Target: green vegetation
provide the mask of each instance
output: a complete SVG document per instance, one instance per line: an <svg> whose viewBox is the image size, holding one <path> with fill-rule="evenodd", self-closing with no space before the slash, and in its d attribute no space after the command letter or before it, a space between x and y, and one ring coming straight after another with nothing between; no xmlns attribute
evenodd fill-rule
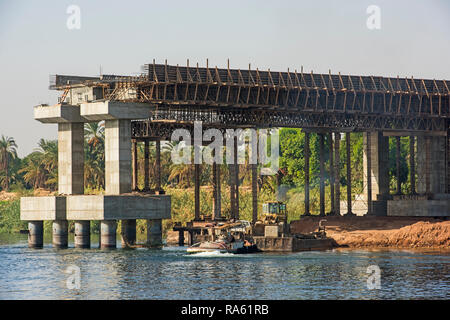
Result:
<svg viewBox="0 0 450 320"><path fill-rule="evenodd" d="M22 229L26 229L26 222L20 220L20 199L16 199L12 201L0 201L0 211L1 215L0 220L0 233L16 232Z"/></svg>
<svg viewBox="0 0 450 320"><path fill-rule="evenodd" d="M19 219L19 196L26 194L31 195L35 189L44 189L54 193L57 189L57 142L41 139L36 150L22 159L17 156L17 146L14 139L2 136L0 143L0 191L17 192L17 198L7 201L0 201L0 232L13 232L26 227ZM278 190L287 205L290 220L297 219L304 213L304 146L305 134L299 129L280 129L280 169L275 176L258 176L258 193L259 213L263 202L277 199ZM164 222L165 229L169 228L176 222L186 223L194 217L193 165L176 165L171 162L170 157L171 143L164 143L161 155L161 175L162 185L168 194L172 195L172 219ZM103 193L105 181L104 173L104 123L85 123L85 194ZM351 147L352 193L362 193L363 183L363 142L362 133L351 133ZM311 151L310 174L311 196L310 204L312 213L319 213L319 138L317 134L310 134ZM251 166L247 163L240 165L240 217L251 221L252 212L251 189ZM201 214L210 214L212 210L211 165L202 165L200 181L201 185ZM405 192L409 188L408 157L409 144L408 139L401 139L400 181ZM227 185L229 180L228 167L224 164L221 168L222 213L226 216L230 215L229 189ZM341 196L345 200L346 174L346 160L345 139L341 139L340 151L341 165L340 182L342 187ZM391 139L389 152L391 183L392 191L396 186L396 147L395 140ZM139 188L144 186L144 150L143 143L138 143L138 152ZM155 148L151 144L150 153L150 187L156 187L156 155ZM325 150L326 172L329 173L330 142L326 135ZM330 210L328 175L326 175L326 211ZM93 222L90 227L94 233L98 233L99 227L98 222ZM145 221L139 221L137 226L139 231L146 230ZM51 228L49 222L44 227ZM68 227L73 230L73 223Z"/></svg>

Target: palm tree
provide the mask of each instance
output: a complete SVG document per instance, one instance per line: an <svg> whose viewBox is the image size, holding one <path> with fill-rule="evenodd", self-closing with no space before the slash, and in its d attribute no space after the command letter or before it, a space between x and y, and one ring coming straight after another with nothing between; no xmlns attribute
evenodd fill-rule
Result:
<svg viewBox="0 0 450 320"><path fill-rule="evenodd" d="M9 189L9 159L12 158L16 158L17 156L17 146L14 139L10 137L6 137L2 135L2 137L0 140L0 168L5 171L5 177L3 185L4 188L7 192Z"/></svg>
<svg viewBox="0 0 450 320"><path fill-rule="evenodd" d="M33 153L32 153L24 159L25 165L18 173L24 173L24 181L36 188L41 188L48 187L52 190L56 189L58 178L58 145L56 140L50 140L40 139L38 146Z"/></svg>
<svg viewBox="0 0 450 320"><path fill-rule="evenodd" d="M172 164L170 167L170 174L167 181L171 181L175 180L176 181L178 186L180 187L185 186L189 188L190 187L191 165L189 164Z"/></svg>
<svg viewBox="0 0 450 320"><path fill-rule="evenodd" d="M48 172L45 168L42 159L42 154L36 151L29 155L26 160L26 165L18 173L24 173L24 180L34 188L44 187Z"/></svg>
<svg viewBox="0 0 450 320"><path fill-rule="evenodd" d="M104 143L105 132L105 128L104 121L100 122L95 122L85 123L84 128L84 132L85 138L88 144L94 148L96 148L100 146L100 145Z"/></svg>
<svg viewBox="0 0 450 320"><path fill-rule="evenodd" d="M56 140L49 140L41 139L38 143L38 147L36 151L42 154L42 165L43 163L45 169L50 172L56 171L58 163L58 145Z"/></svg>
<svg viewBox="0 0 450 320"><path fill-rule="evenodd" d="M104 121L97 123L85 123L84 132L86 142L85 147L85 162L84 171L86 186L94 189L97 188L103 188L105 183L104 169L105 161L104 145L105 137L105 130Z"/></svg>

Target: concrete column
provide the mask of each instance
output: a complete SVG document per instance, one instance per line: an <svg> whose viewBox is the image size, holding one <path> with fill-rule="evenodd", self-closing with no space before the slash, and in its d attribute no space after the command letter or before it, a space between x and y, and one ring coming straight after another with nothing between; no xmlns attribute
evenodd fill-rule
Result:
<svg viewBox="0 0 450 320"><path fill-rule="evenodd" d="M305 187L305 211L304 215L309 217L310 213L310 202L309 175L310 153L310 136L309 132L305 132L305 144L304 148L305 164L304 170L305 180L304 189Z"/></svg>
<svg viewBox="0 0 450 320"><path fill-rule="evenodd" d="M409 147L410 173L409 171L410 177L410 194L414 195L415 193L416 195L416 179L415 174L416 176L415 163L415 154L414 150L415 138L414 136L410 136L409 139Z"/></svg>
<svg viewBox="0 0 450 320"><path fill-rule="evenodd" d="M389 138L383 136L381 132L368 132L363 135L363 142L364 146L363 151L363 168L364 172L363 177L363 185L368 186L368 177L371 176L371 198L374 200L381 200L386 198L389 194ZM369 170L367 162L369 151L370 153L370 173L367 171ZM367 146L367 137L370 136L370 147L368 152ZM368 191L367 187L364 191L365 195L365 199L368 199Z"/></svg>
<svg viewBox="0 0 450 320"><path fill-rule="evenodd" d="M239 208L239 174L238 153L238 139L236 136L234 139L234 167L235 165L234 174L235 198L235 219L238 220L240 219Z"/></svg>
<svg viewBox="0 0 450 320"><path fill-rule="evenodd" d="M162 245L162 220L160 219L156 219L152 220L147 220L147 244L152 247L158 247Z"/></svg>
<svg viewBox="0 0 450 320"><path fill-rule="evenodd" d="M90 248L90 221L75 221L75 234L74 236L75 248Z"/></svg>
<svg viewBox="0 0 450 320"><path fill-rule="evenodd" d="M371 135L369 132L365 132L367 133L364 133L365 139L365 156L366 154L365 160L366 158L365 165L366 163L365 171L367 182L366 184L367 188L367 202L368 210L367 214L370 215L373 213L372 206L372 169L371 171L372 166L371 139Z"/></svg>
<svg viewBox="0 0 450 320"><path fill-rule="evenodd" d="M159 192L161 189L161 144L160 140L156 140L158 141L155 141L156 155L156 190Z"/></svg>
<svg viewBox="0 0 450 320"><path fill-rule="evenodd" d="M29 221L28 224L28 232L29 230L28 237L28 246L31 248L42 248L43 246L43 221Z"/></svg>
<svg viewBox="0 0 450 320"><path fill-rule="evenodd" d="M233 164L228 164L229 171L229 175L230 195L230 212L231 210L230 218L233 219L235 218L235 197L234 174L234 170L235 168Z"/></svg>
<svg viewBox="0 0 450 320"><path fill-rule="evenodd" d="M213 190L212 209L212 220L216 220L218 212L217 213L218 198L220 195L219 193L218 195L217 184L217 166L216 162L213 162L212 167L212 182Z"/></svg>
<svg viewBox="0 0 450 320"><path fill-rule="evenodd" d="M397 195L401 195L401 190L400 171L400 152L401 154L400 136L397 136L396 139L396 172L397 184L396 193Z"/></svg>
<svg viewBox="0 0 450 320"><path fill-rule="evenodd" d="M217 188L217 194L216 213L216 218L221 218L221 165L219 164L217 164L216 169Z"/></svg>
<svg viewBox="0 0 450 320"><path fill-rule="evenodd" d="M325 162L324 155L324 134L320 133L319 136L319 146L320 160L319 158L320 166L320 216L325 216L325 175L324 160Z"/></svg>
<svg viewBox="0 0 450 320"><path fill-rule="evenodd" d="M137 146L137 142L138 141L134 140L132 142L132 168L133 172L132 181L132 187L133 191L137 191L138 189L138 157Z"/></svg>
<svg viewBox="0 0 450 320"><path fill-rule="evenodd" d="M62 249L68 247L68 224L67 220L55 220L54 222L53 220L52 231L52 241L53 247Z"/></svg>
<svg viewBox="0 0 450 320"><path fill-rule="evenodd" d="M131 192L131 120L106 120L105 123L105 172L106 194L110 195L114 195Z"/></svg>
<svg viewBox="0 0 450 320"><path fill-rule="evenodd" d="M121 221L121 238L122 248L129 247L127 246L134 245L136 242L136 219L127 219Z"/></svg>
<svg viewBox="0 0 450 320"><path fill-rule="evenodd" d="M333 134L329 133L328 137L329 141L329 167L330 171L329 175L330 191L330 201L331 205L330 214L333 215L335 214L335 193L334 189L335 183L334 162L333 155L334 151L333 144Z"/></svg>
<svg viewBox="0 0 450 320"><path fill-rule="evenodd" d="M336 215L340 216L340 133L336 131L335 135L334 154L335 160L334 164L335 168L334 167L335 179L335 211Z"/></svg>
<svg viewBox="0 0 450 320"><path fill-rule="evenodd" d="M447 137L437 136L419 136L417 139L417 171L418 175L417 188L418 193L426 193L437 194L446 192L446 141Z"/></svg>
<svg viewBox="0 0 450 320"><path fill-rule="evenodd" d="M145 140L144 145L144 189L142 190L147 191L151 190L150 189L149 180L149 141L147 140Z"/></svg>
<svg viewBox="0 0 450 320"><path fill-rule="evenodd" d="M431 146L430 137L425 137L425 187L425 192L428 196L431 192Z"/></svg>
<svg viewBox="0 0 450 320"><path fill-rule="evenodd" d="M446 193L450 193L450 128L447 133L447 157L447 164L446 168L447 178L447 186Z"/></svg>
<svg viewBox="0 0 450 320"><path fill-rule="evenodd" d="M351 185L352 181L351 180L351 147L350 136L350 132L346 132L346 152L347 172L347 215L353 215L352 210L352 204Z"/></svg>
<svg viewBox="0 0 450 320"><path fill-rule="evenodd" d="M58 123L58 192L61 194L84 194L84 123Z"/></svg>
<svg viewBox="0 0 450 320"><path fill-rule="evenodd" d="M252 223L256 222L258 218L258 206L257 187L257 175L258 177L257 170L257 164L251 164L251 172L252 178L251 176L252 182L251 186L252 188Z"/></svg>
<svg viewBox="0 0 450 320"><path fill-rule="evenodd" d="M101 221L101 248L107 249L111 248L112 249L116 248L116 240L117 222L114 220L105 220Z"/></svg>
<svg viewBox="0 0 450 320"><path fill-rule="evenodd" d="M194 201L195 209L194 216L194 220L199 220L200 218L200 164L194 164Z"/></svg>
<svg viewBox="0 0 450 320"><path fill-rule="evenodd" d="M184 246L184 242L185 240L184 236L184 232L185 231L181 230L179 232L179 246Z"/></svg>

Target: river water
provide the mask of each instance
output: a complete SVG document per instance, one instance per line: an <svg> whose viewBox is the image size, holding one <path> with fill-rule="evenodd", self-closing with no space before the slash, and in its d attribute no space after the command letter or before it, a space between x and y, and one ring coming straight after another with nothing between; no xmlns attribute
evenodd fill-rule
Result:
<svg viewBox="0 0 450 320"><path fill-rule="evenodd" d="M245 255L219 254L203 254L187 255L184 247L166 247L161 250L140 249L130 250L69 249L59 250L51 248L51 244L46 243L43 249L31 249L27 247L26 236L12 236L0 235L0 299L235 299L450 299L450 251L372 250L353 250L343 249L321 252L309 252L282 254L270 254L264 253ZM79 288L74 288L75 279L79 269ZM377 267L380 271L379 283L375 280ZM368 289L368 277L371 288L379 284L379 289Z"/></svg>

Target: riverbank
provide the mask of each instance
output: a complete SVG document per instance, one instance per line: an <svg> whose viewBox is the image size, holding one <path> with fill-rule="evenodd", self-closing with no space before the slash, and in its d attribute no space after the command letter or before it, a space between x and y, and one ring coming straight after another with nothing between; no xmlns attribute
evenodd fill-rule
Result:
<svg viewBox="0 0 450 320"><path fill-rule="evenodd" d="M330 216L324 217L313 216L305 217L291 222L291 233L309 233L317 230L318 224L321 219L326 219L325 225L328 236L334 239L339 246L353 248L437 248L450 249L450 222L440 219L413 217L336 217ZM178 232L170 232L174 222L184 222L193 219L193 201L188 190L167 189L172 196L172 220L164 221L164 233L167 233L167 241L174 244L178 244ZM26 223L20 220L20 210L19 197L26 194L0 192L0 232L16 232L26 228ZM50 191L40 189L31 191L27 195L41 196L51 194ZM138 233L145 233L145 221L139 221L137 229ZM98 223L93 223L90 230L94 233L98 232ZM250 210L243 210L243 218L249 220ZM208 190L202 190L204 198L208 196ZM210 212L212 208L206 207L201 212ZM202 201L204 206L210 205L208 201ZM47 223L47 229L51 230L51 224ZM224 202L225 211L229 204ZM242 193L244 201L247 193ZM245 204L245 209L249 209ZM70 225L70 230L74 229Z"/></svg>
<svg viewBox="0 0 450 320"><path fill-rule="evenodd" d="M450 221L445 221L441 219L412 217L334 217L330 216L326 217L321 217L314 216L310 217L304 217L299 220L291 222L291 233L305 233L317 231L318 224L321 219L327 219L324 223L326 230L328 236L334 239L339 246L354 248L435 248L450 249Z"/></svg>

